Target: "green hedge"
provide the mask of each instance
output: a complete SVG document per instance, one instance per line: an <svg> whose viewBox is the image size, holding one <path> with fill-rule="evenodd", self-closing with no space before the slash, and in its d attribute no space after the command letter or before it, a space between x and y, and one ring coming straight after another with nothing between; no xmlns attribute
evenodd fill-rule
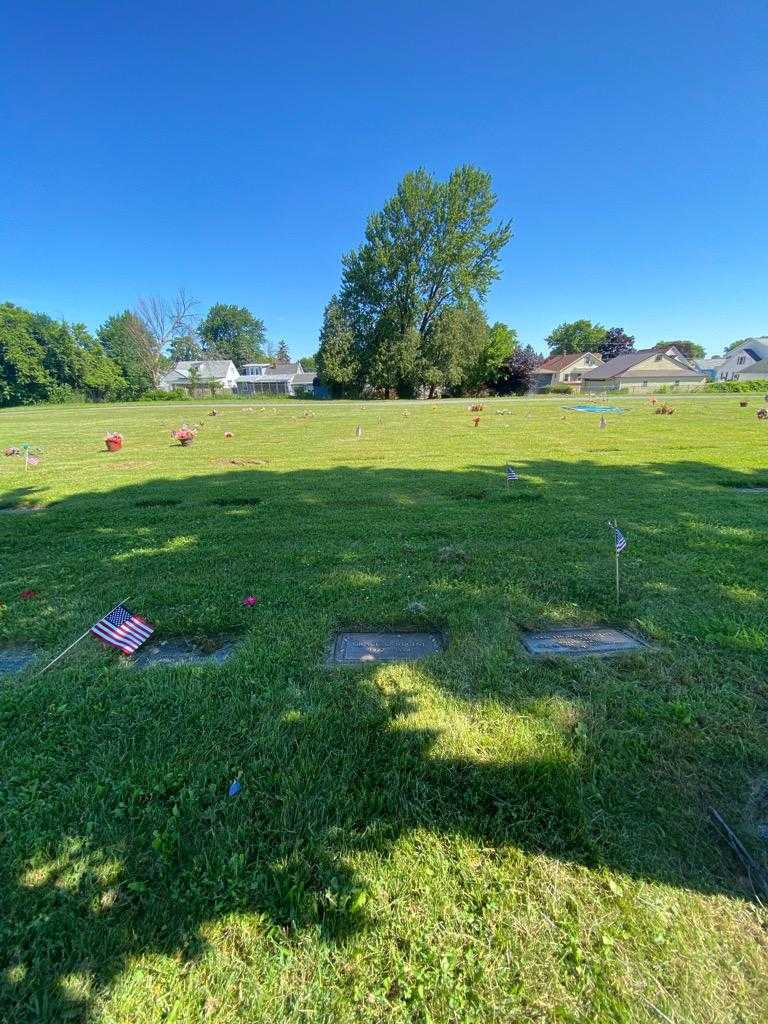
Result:
<svg viewBox="0 0 768 1024"><path fill-rule="evenodd" d="M740 393L761 392L768 393L768 379L757 379L759 380L742 381L738 380L711 382L706 385L704 390L711 393Z"/></svg>

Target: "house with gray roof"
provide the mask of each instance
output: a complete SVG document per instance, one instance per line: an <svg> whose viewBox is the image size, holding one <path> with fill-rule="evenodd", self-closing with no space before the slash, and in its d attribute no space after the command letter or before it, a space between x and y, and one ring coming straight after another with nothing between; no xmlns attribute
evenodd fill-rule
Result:
<svg viewBox="0 0 768 1024"><path fill-rule="evenodd" d="M235 364L230 360L194 360L192 361L179 361L161 377L158 387L162 390L169 391L175 388L185 388L189 389L210 387L213 381L213 386L229 392L234 391L239 375Z"/></svg>
<svg viewBox="0 0 768 1024"><path fill-rule="evenodd" d="M719 380L763 379L743 376L752 373L755 365L768 357L768 337L746 338L737 346L725 353L725 359L719 370Z"/></svg>
<svg viewBox="0 0 768 1024"><path fill-rule="evenodd" d="M685 389L701 385L707 381L705 374L692 368L686 360L656 349L646 349L622 354L585 373L582 378L582 392L626 391L644 393L652 393L654 389L663 386Z"/></svg>
<svg viewBox="0 0 768 1024"><path fill-rule="evenodd" d="M274 364L254 363L244 365L236 383L236 394L243 395L278 394L289 396L305 394L311 396L315 394L316 374L304 371L300 363L295 363L278 363Z"/></svg>

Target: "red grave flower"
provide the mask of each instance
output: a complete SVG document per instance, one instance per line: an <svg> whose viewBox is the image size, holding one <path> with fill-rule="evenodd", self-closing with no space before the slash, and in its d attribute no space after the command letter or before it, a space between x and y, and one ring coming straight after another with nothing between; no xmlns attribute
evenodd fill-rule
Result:
<svg viewBox="0 0 768 1024"><path fill-rule="evenodd" d="M242 605L248 607L252 607L259 603L260 598L250 595L245 597L242 601Z"/></svg>
<svg viewBox="0 0 768 1024"><path fill-rule="evenodd" d="M25 600L33 599L38 596L38 592L32 589L26 589L21 591L19 595L20 599Z"/></svg>

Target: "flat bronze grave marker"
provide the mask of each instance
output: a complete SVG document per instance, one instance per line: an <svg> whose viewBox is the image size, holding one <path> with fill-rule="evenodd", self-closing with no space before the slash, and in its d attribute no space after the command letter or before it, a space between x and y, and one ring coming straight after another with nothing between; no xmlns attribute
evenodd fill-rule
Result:
<svg viewBox="0 0 768 1024"><path fill-rule="evenodd" d="M333 640L328 660L329 664L353 665L360 664L414 661L441 652L446 648L443 637L437 632L396 631L388 632L340 632Z"/></svg>
<svg viewBox="0 0 768 1024"><path fill-rule="evenodd" d="M145 668L157 665L204 664L221 664L233 653L237 641L224 639L217 646L213 645L207 650L200 645L183 637L144 645L132 658L132 663L139 668Z"/></svg>
<svg viewBox="0 0 768 1024"><path fill-rule="evenodd" d="M38 655L38 652L31 648L19 646L0 648L0 677L21 672L34 662Z"/></svg>
<svg viewBox="0 0 768 1024"><path fill-rule="evenodd" d="M563 628L546 631L524 633L521 639L524 646L530 654L541 657L548 656L578 657L591 655L606 656L642 649L647 649L649 645L644 641L628 632L611 627L584 627L580 628Z"/></svg>

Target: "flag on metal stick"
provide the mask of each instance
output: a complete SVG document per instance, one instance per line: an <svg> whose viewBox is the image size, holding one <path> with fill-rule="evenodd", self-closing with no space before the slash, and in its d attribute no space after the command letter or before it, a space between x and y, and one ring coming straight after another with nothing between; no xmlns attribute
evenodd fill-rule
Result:
<svg viewBox="0 0 768 1024"><path fill-rule="evenodd" d="M519 477L515 470L512 466L508 465L505 468L505 482L507 486L511 482L519 480Z"/></svg>
<svg viewBox="0 0 768 1024"><path fill-rule="evenodd" d="M620 584L619 555L627 548L627 541L615 521L611 524L610 520L608 524L614 535L615 563L616 597L617 605L620 598Z"/></svg>
<svg viewBox="0 0 768 1024"><path fill-rule="evenodd" d="M96 637L120 650L124 654L131 655L153 634L154 628L142 617L133 613L121 604L111 611L90 628L90 632Z"/></svg>

